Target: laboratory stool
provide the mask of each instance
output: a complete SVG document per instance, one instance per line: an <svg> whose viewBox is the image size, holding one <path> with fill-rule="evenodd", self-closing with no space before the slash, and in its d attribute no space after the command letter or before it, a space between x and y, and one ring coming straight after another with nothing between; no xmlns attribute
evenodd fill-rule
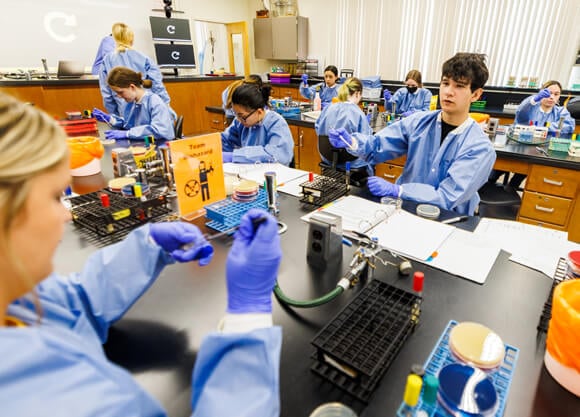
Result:
<svg viewBox="0 0 580 417"><path fill-rule="evenodd" d="M509 220L516 220L519 208L521 204L521 197L515 188L509 185L486 182L478 191L480 198L478 213L479 217L485 217Z"/></svg>

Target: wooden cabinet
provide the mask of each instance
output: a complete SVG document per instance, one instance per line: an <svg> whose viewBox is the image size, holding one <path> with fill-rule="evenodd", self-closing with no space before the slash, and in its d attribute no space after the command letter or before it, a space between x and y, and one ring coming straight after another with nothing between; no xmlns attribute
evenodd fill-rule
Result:
<svg viewBox="0 0 580 417"><path fill-rule="evenodd" d="M403 156L387 162L378 164L375 167L375 175L385 179L386 180L395 183L398 178L402 174L406 160L406 157Z"/></svg>
<svg viewBox="0 0 580 417"><path fill-rule="evenodd" d="M270 94L273 98L280 99L287 97L291 97L294 100L305 100L301 95L298 87L276 86L272 85L271 92Z"/></svg>
<svg viewBox="0 0 580 417"><path fill-rule="evenodd" d="M295 168L316 173L320 173L320 169L319 164L321 161L318 149L317 142L318 138L314 129L312 128L294 125L289 125L294 141L294 152Z"/></svg>
<svg viewBox="0 0 580 417"><path fill-rule="evenodd" d="M528 223L539 224L544 226L558 229L567 228L574 206L579 184L578 172L573 170L547 166L533 165L528 176L518 216L518 220Z"/></svg>
<svg viewBox="0 0 580 417"><path fill-rule="evenodd" d="M262 59L272 59L295 60L302 58L306 58L308 54L308 19L301 16L283 16L285 17L265 18L258 18L253 20L254 30L254 46L255 58Z"/></svg>
<svg viewBox="0 0 580 417"><path fill-rule="evenodd" d="M205 118L205 129L209 132L221 132L227 128L228 124L224 113L217 113L206 111Z"/></svg>

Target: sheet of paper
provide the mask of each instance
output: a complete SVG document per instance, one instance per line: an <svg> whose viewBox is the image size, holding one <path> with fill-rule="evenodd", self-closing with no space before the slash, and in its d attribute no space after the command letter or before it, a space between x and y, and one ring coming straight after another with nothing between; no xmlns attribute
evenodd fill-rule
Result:
<svg viewBox="0 0 580 417"><path fill-rule="evenodd" d="M264 173L272 171L276 173L277 184L280 186L289 181L308 174L309 172L288 167L278 163L263 163L247 164L225 163L223 165L224 173L232 175L237 175L241 178L251 180L261 184L264 182Z"/></svg>
<svg viewBox="0 0 580 417"><path fill-rule="evenodd" d="M312 214L316 212L323 211L337 215L342 218L342 229L363 232L363 234L388 217L394 208L362 198L354 196L345 196L314 211L300 218L306 222Z"/></svg>
<svg viewBox="0 0 580 417"><path fill-rule="evenodd" d="M302 187L299 185L309 180L308 179L308 174L299 177L288 181L281 185L277 187L278 192L284 193L298 197L302 197Z"/></svg>
<svg viewBox="0 0 580 417"><path fill-rule="evenodd" d="M379 224L367 233L372 237L378 238L379 244L383 247L415 259L425 261L438 249L454 230L454 227L431 220L422 218L402 210L397 210L393 215L389 216L387 220Z"/></svg>
<svg viewBox="0 0 580 417"><path fill-rule="evenodd" d="M484 218L480 222L474 233L491 238L498 242L503 250L511 253L510 260L537 270L553 278L560 257L566 258L568 253L573 250L580 250L580 245L567 240L567 233L560 231L514 221Z"/></svg>
<svg viewBox="0 0 580 417"><path fill-rule="evenodd" d="M437 250L437 255L427 264L455 275L483 284L494 264L501 249L495 239L489 239L483 236L477 235L471 232L456 228Z"/></svg>

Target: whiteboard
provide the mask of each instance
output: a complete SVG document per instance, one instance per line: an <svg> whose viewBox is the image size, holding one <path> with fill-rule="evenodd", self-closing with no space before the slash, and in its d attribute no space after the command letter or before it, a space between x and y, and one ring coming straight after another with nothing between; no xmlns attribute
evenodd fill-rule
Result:
<svg viewBox="0 0 580 417"><path fill-rule="evenodd" d="M46 58L50 69L56 68L58 60L69 60L80 61L87 67L91 67L101 39L110 33L112 25L117 22L123 22L130 26L135 34L134 48L155 60L153 44L148 16L164 16L163 11L151 11L163 5L162 0L3 0L0 18L0 36L2 40L2 49L0 67L4 69L9 68L33 69L42 67L41 58ZM191 17L182 13L174 13L172 17L189 19L192 25ZM174 5L181 3L174 1Z"/></svg>

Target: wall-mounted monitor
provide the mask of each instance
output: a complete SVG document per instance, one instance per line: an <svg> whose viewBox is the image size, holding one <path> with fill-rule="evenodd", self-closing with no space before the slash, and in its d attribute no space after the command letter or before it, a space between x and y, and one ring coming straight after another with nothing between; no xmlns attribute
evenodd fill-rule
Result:
<svg viewBox="0 0 580 417"><path fill-rule="evenodd" d="M191 37L189 23L189 19L180 19L149 16L153 41L154 40L165 41L176 41L191 42Z"/></svg>
<svg viewBox="0 0 580 417"><path fill-rule="evenodd" d="M185 67L194 68L196 67L194 53L193 45L189 44L154 44L157 62L160 67Z"/></svg>

